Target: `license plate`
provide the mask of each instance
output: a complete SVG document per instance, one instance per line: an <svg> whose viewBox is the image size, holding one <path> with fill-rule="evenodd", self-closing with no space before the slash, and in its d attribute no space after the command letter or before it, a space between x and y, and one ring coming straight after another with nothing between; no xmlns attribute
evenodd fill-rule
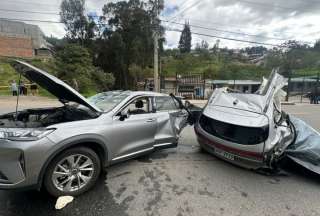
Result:
<svg viewBox="0 0 320 216"><path fill-rule="evenodd" d="M215 148L215 153L219 155L224 157L225 158L230 160L234 160L234 155L224 151L220 149Z"/></svg>

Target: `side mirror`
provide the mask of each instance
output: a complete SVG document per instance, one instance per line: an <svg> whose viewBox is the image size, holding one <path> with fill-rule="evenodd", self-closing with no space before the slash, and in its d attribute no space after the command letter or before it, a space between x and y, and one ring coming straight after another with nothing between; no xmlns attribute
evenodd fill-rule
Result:
<svg viewBox="0 0 320 216"><path fill-rule="evenodd" d="M122 110L120 113L120 118L119 119L120 121L124 121L125 119L129 118L130 114L129 116L128 110Z"/></svg>

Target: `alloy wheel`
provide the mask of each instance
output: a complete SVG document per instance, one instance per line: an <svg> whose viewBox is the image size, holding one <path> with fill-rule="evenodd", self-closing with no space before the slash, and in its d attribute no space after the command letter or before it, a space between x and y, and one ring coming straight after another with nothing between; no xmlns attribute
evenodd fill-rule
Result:
<svg viewBox="0 0 320 216"><path fill-rule="evenodd" d="M71 192L76 191L82 188L88 184L91 180L95 171L94 164L92 160L89 157L82 154L73 154L75 155L70 155L64 158L57 163L52 174L52 181L54 186L59 190L65 192Z"/></svg>

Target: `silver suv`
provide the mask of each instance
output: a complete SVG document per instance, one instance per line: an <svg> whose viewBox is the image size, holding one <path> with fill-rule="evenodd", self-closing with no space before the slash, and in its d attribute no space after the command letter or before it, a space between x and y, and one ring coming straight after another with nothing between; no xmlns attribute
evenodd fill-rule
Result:
<svg viewBox="0 0 320 216"><path fill-rule="evenodd" d="M35 188L39 189L43 186L52 196L69 195L76 196L90 189L96 182L102 169L112 164L145 154L160 148L176 147L181 130L187 123L188 113L181 109L181 102L165 94L150 92L113 91L98 94L88 99L85 98L65 83L53 76L25 62L18 61L13 65L19 73L31 81L36 83L59 99L63 106L51 108L29 109L0 116L0 189Z"/></svg>

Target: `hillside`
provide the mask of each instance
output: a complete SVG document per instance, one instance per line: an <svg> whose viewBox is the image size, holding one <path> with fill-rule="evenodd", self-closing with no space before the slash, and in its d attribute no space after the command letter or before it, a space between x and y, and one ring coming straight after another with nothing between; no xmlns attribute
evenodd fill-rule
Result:
<svg viewBox="0 0 320 216"><path fill-rule="evenodd" d="M19 75L11 65L10 63L13 59L5 58L0 58L0 95L11 95L10 88L10 84L14 79L18 84L19 79ZM50 63L46 63L39 60L35 60L29 61L31 60L25 60L28 61L32 64L41 68L44 69L48 68L49 70L45 70L50 72L50 67ZM39 88L39 95L44 96L52 97L52 95L45 90L41 88ZM26 84L31 84L28 80L21 76L21 80Z"/></svg>

